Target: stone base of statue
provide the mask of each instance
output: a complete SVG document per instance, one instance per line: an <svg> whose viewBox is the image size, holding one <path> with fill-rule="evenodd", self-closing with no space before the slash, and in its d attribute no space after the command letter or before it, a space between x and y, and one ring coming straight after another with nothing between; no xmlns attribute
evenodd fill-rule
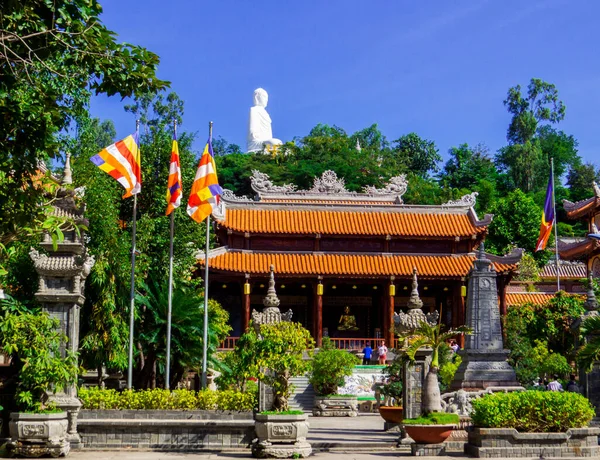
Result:
<svg viewBox="0 0 600 460"><path fill-rule="evenodd" d="M476 349L459 351L462 361L456 373L450 389L486 389L492 387L515 387L515 389L523 389L518 381L514 370L507 361L510 350L488 350Z"/></svg>

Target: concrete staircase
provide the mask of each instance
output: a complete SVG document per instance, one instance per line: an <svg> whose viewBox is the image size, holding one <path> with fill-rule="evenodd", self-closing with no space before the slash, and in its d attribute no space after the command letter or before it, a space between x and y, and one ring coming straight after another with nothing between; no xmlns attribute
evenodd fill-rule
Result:
<svg viewBox="0 0 600 460"><path fill-rule="evenodd" d="M295 377L290 380L294 386L294 391L289 402L290 409L295 410L302 410L311 414L314 401L315 392L311 384L310 385L306 376Z"/></svg>

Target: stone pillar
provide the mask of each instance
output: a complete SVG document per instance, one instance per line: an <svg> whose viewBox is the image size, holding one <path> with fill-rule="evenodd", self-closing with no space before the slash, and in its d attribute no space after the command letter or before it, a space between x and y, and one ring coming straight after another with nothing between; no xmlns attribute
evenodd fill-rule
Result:
<svg viewBox="0 0 600 460"><path fill-rule="evenodd" d="M42 304L42 309L51 316L59 320L61 332L67 336L68 340L62 347L63 357L67 350L74 353L78 353L79 343L80 309L84 302L84 292L85 280L89 274L95 259L86 252L83 236L78 236L74 230L65 230L63 241L58 243L55 251L50 235L44 235L41 245L49 254L41 254L34 249L29 252L40 279L39 288L34 297ZM77 397L77 385L69 385L61 392L50 396L50 400L68 413L68 439L72 447L77 447L80 442L80 438L77 432L77 416L81 405ZM88 223L83 217L83 207L77 206L75 192L62 187L58 193L58 197L54 204L57 215L66 216L79 225ZM69 159L66 160L63 185L71 184Z"/></svg>
<svg viewBox="0 0 600 460"><path fill-rule="evenodd" d="M422 401L422 390L425 377L429 370L432 352L431 350L422 348L418 350L413 363L405 363L403 366L403 407L404 409L403 414L404 418L418 418L422 413L421 405Z"/></svg>
<svg viewBox="0 0 600 460"><path fill-rule="evenodd" d="M473 330L472 334L466 336L464 350L459 352L463 360L456 373L451 388L456 389L466 388L473 389L485 389L489 387L519 387L514 369L507 362L509 350L504 349L499 308L498 293L496 282L497 275L490 260L486 257L483 241L480 245L479 254L469 275L466 315L466 325Z"/></svg>

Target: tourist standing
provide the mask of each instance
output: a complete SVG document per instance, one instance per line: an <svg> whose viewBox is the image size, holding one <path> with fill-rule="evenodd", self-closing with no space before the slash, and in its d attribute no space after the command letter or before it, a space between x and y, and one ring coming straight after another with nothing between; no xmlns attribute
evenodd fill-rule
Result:
<svg viewBox="0 0 600 460"><path fill-rule="evenodd" d="M570 375L570 380L567 385L566 390L568 392L582 393L581 392L581 390L576 380L576 376L573 374Z"/></svg>
<svg viewBox="0 0 600 460"><path fill-rule="evenodd" d="M554 380L550 382L547 386L548 391L563 391L562 383L558 382L558 375L554 375Z"/></svg>
<svg viewBox="0 0 600 460"><path fill-rule="evenodd" d="M378 348L378 363L381 365L385 365L387 352L388 352L388 348L386 346L384 341L382 341L380 346Z"/></svg>
<svg viewBox="0 0 600 460"><path fill-rule="evenodd" d="M362 364L367 366L370 362L372 355L373 351L370 345L370 342L367 342L365 347L362 349L363 356L364 354Z"/></svg>

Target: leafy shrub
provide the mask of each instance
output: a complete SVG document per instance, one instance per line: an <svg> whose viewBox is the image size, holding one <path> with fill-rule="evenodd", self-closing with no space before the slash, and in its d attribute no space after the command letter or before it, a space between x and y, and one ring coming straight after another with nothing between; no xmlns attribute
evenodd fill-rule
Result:
<svg viewBox="0 0 600 460"><path fill-rule="evenodd" d="M309 381L313 386L317 395L323 396L324 395L336 394L338 388L344 385L346 376L351 376L354 367L361 362L357 357L346 351L333 348L329 345L330 339L324 337L322 349L313 357L312 369Z"/></svg>
<svg viewBox="0 0 600 460"><path fill-rule="evenodd" d="M409 425L441 425L458 424L460 420L458 414L453 414L437 412L432 412L417 418L409 419L404 419L402 423Z"/></svg>
<svg viewBox="0 0 600 460"><path fill-rule="evenodd" d="M472 402L473 407L472 420L476 426L492 428L514 428L521 432L563 432L571 428L577 428L586 426L594 416L595 412L589 401L580 394L568 392L542 391L523 391L525 392L498 393L487 395Z"/></svg>
<svg viewBox="0 0 600 460"><path fill-rule="evenodd" d="M401 354L396 354L394 359L383 371L385 378L385 384L380 389L381 394L387 397L393 398L392 403L396 406L402 406L402 386L403 388L402 376L403 360L406 358Z"/></svg>
<svg viewBox="0 0 600 460"><path fill-rule="evenodd" d="M445 388L449 387L453 380L456 372L458 368L462 362L461 356L455 353L453 361L448 361L441 365L439 372L440 382Z"/></svg>
<svg viewBox="0 0 600 460"><path fill-rule="evenodd" d="M96 387L79 389L79 395L83 409L106 409L165 410L224 410L247 411L253 410L257 404L257 392L247 392L243 393L231 390L219 391L205 390L198 392L183 389L171 391L162 389L146 390L127 390L120 392L110 389L103 389Z"/></svg>

